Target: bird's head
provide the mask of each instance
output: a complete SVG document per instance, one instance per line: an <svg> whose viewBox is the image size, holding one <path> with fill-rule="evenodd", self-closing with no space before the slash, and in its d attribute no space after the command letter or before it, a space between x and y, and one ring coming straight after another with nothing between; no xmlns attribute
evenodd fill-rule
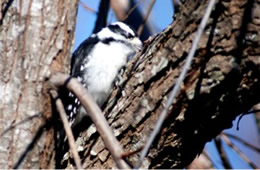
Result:
<svg viewBox="0 0 260 170"><path fill-rule="evenodd" d="M142 46L143 45L141 41L138 37L136 31L131 27L124 23L120 22L116 22L111 24L105 28L104 28L96 35L105 43L115 42L119 42L123 43L130 48L136 52L140 50L141 50Z"/></svg>

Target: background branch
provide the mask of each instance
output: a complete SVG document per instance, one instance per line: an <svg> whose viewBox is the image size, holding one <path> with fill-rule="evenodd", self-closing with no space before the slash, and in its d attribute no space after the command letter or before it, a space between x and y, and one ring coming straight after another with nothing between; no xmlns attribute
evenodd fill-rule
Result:
<svg viewBox="0 0 260 170"><path fill-rule="evenodd" d="M145 15L142 23L139 27L137 32L138 36L141 36L142 33L146 22L154 5L155 1L156 0L152 0L152 1L147 10L146 15Z"/></svg>
<svg viewBox="0 0 260 170"><path fill-rule="evenodd" d="M224 135L230 138L232 138L239 141L240 142L254 150L259 153L260 153L260 148L257 147L252 145L252 144L249 143L245 141L241 138L237 136L231 134L223 133L221 134Z"/></svg>
<svg viewBox="0 0 260 170"><path fill-rule="evenodd" d="M139 8L137 8L143 0L138 0L137 2L133 0L125 1L116 0L112 0L111 3L111 5L119 21L122 21L129 25L130 25L136 30L138 30L139 27L143 22L144 21L142 13ZM147 22L144 25L142 33L139 38L143 41L144 41L152 34L152 30L149 26Z"/></svg>
<svg viewBox="0 0 260 170"><path fill-rule="evenodd" d="M221 142L222 142L220 138L217 137L214 141L215 141L216 147L220 157L223 165L225 169L232 169L232 166L231 166L226 153Z"/></svg>
<svg viewBox="0 0 260 170"><path fill-rule="evenodd" d="M238 155L254 169L258 169L258 167L250 160L249 160L247 156L241 152L239 148L235 146L231 140L229 140L229 139L226 135L222 134L220 134L221 139L223 139L227 145L233 149L234 151L238 153Z"/></svg>
<svg viewBox="0 0 260 170"><path fill-rule="evenodd" d="M90 12L95 13L93 14L97 14L97 10L96 12L93 8L90 7L85 3L81 0L80 2L79 0L80 5L84 6L82 7L84 8Z"/></svg>

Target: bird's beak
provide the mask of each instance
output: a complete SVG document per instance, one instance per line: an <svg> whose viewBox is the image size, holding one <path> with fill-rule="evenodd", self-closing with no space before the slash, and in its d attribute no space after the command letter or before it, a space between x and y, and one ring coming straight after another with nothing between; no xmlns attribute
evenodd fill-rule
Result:
<svg viewBox="0 0 260 170"><path fill-rule="evenodd" d="M141 50L143 46L143 44L139 38L137 37L135 37L132 41L134 45L134 50L137 52Z"/></svg>

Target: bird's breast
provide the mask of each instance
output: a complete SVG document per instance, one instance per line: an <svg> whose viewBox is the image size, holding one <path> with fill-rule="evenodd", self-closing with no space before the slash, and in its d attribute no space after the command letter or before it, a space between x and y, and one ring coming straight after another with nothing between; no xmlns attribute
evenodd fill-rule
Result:
<svg viewBox="0 0 260 170"><path fill-rule="evenodd" d="M104 47L99 47L95 49L93 49L97 51L93 51L91 57L90 55L89 60L85 67L87 71L85 75L85 80L87 80L87 87L89 91L97 103L102 103L104 99L105 100L106 100L110 93L113 86L113 83L120 69L126 64L129 53L123 49L119 48L121 47L115 48L109 48L106 46L102 46Z"/></svg>

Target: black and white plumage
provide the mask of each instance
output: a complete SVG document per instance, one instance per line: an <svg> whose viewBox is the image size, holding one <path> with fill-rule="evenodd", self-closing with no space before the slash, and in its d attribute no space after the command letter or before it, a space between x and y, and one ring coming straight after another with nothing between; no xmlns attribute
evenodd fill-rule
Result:
<svg viewBox="0 0 260 170"><path fill-rule="evenodd" d="M142 43L138 37L135 31L129 26L121 22L116 22L104 28L99 32L97 34L93 34L80 45L73 54L72 58L71 69L71 76L77 78L90 93L96 102L100 107L102 106L109 96L113 87L114 80L115 80L119 71L122 67L126 65L129 56L142 48ZM72 124L75 119L80 119L87 114L84 108L80 106L80 101L75 97L73 93L69 92L67 99L64 101L65 109L68 115L69 122Z"/></svg>

